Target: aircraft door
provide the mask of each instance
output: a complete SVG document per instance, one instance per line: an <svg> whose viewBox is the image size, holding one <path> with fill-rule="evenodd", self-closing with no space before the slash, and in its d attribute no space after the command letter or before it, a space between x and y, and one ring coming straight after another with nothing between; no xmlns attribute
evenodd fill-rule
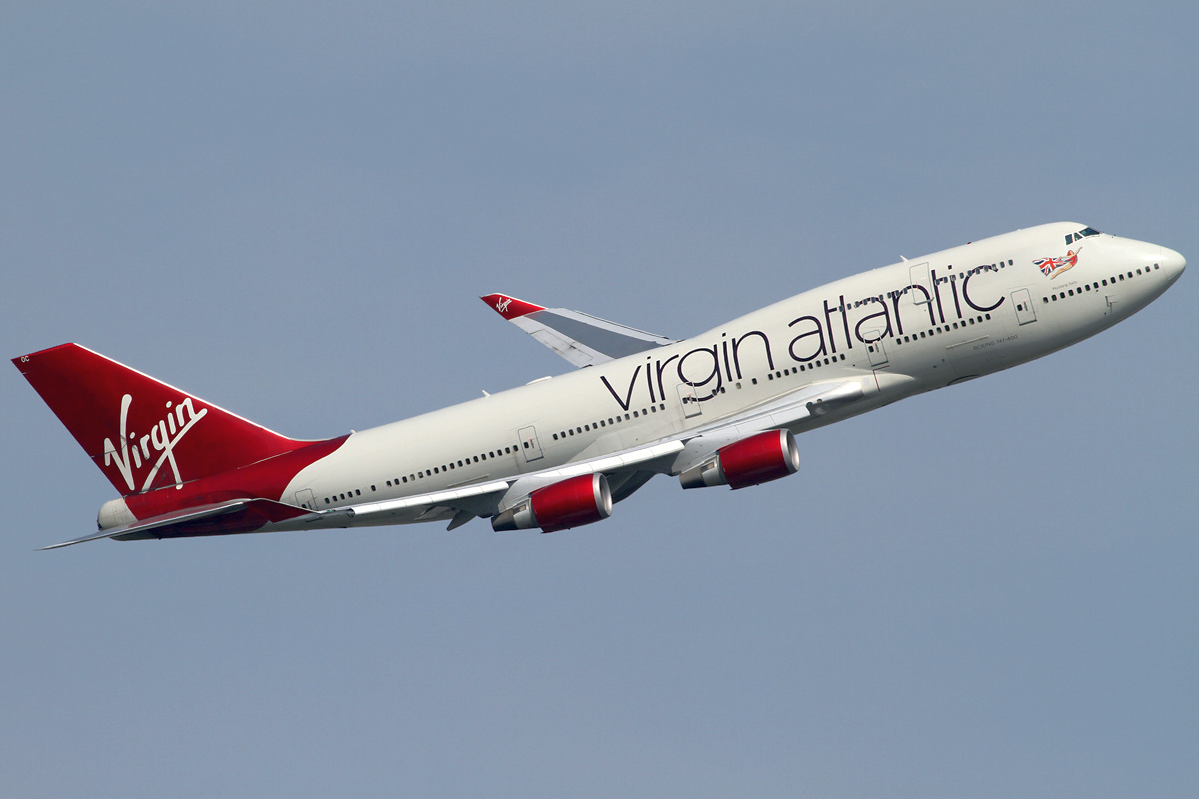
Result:
<svg viewBox="0 0 1199 799"><path fill-rule="evenodd" d="M518 438L520 442L521 448L527 463L541 459L543 456L534 426L528 426L518 430Z"/></svg>
<svg viewBox="0 0 1199 799"><path fill-rule="evenodd" d="M1037 321L1036 312L1028 289L1019 289L1011 293L1011 298L1015 309L1017 321L1019 325L1023 325Z"/></svg>
<svg viewBox="0 0 1199 799"><path fill-rule="evenodd" d="M877 369L888 365L889 359L885 349L883 339L879 338L878 340L865 342L869 356L869 360L872 367ZM875 336L882 336L883 331L879 330L866 331L866 337Z"/></svg>
<svg viewBox="0 0 1199 799"><path fill-rule="evenodd" d="M680 383L677 387L677 391L685 419L700 416L702 413L702 405L697 396L697 392L695 387L685 383Z"/></svg>
<svg viewBox="0 0 1199 799"><path fill-rule="evenodd" d="M929 303L933 295L933 288L930 276L930 267L928 262L909 266L910 285L920 287L927 293L917 292L911 292L914 304L921 305Z"/></svg>
<svg viewBox="0 0 1199 799"><path fill-rule="evenodd" d="M316 499L313 490L309 489L303 489L294 493L295 504L306 509L315 511L317 507Z"/></svg>

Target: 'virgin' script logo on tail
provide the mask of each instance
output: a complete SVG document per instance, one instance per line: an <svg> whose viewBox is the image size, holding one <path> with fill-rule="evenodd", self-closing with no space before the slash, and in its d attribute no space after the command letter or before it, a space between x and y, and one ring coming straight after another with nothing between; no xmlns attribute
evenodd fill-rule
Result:
<svg viewBox="0 0 1199 799"><path fill-rule="evenodd" d="M127 425L128 413L133 397L126 393L121 400L119 450L108 437L103 442L105 467L114 462L130 491L135 491L134 472L148 465L150 469L141 488L142 492L149 489L164 463L168 463L173 473L176 489L181 488L182 480L174 453L174 448L198 420L207 415L207 408L196 411L190 397L178 402L172 410L172 403L166 402L167 415L150 428L150 432L138 438L137 433L129 431ZM151 460L154 452L160 453L151 467Z"/></svg>

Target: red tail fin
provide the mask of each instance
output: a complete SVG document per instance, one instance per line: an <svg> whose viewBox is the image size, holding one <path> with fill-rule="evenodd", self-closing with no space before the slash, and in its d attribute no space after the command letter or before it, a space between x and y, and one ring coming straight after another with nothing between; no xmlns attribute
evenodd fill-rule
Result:
<svg viewBox="0 0 1199 799"><path fill-rule="evenodd" d="M310 444L285 437L73 343L64 345L13 359L13 362L122 496L178 484L248 465Z"/></svg>

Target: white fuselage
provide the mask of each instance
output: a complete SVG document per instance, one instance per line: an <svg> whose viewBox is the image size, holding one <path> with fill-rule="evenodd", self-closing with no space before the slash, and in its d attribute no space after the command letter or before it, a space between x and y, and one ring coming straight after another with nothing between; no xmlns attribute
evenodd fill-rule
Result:
<svg viewBox="0 0 1199 799"><path fill-rule="evenodd" d="M282 499L323 510L432 492L540 470L645 445L731 418L815 383L857 378L868 388L865 400L793 425L796 433L923 392L1013 366L1071 345L1118 322L1158 297L1181 273L1184 263L1176 252L1154 245L1091 232L1077 241L1065 243L1084 226L1060 222L1006 234L859 274L791 297L677 343L351 435L339 450L297 473ZM391 515L385 520L343 520L340 525L421 521L445 516Z"/></svg>

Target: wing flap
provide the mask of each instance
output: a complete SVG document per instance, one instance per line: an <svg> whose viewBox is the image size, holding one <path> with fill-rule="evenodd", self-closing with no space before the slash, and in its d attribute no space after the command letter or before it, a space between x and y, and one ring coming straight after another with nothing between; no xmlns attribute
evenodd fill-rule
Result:
<svg viewBox="0 0 1199 799"><path fill-rule="evenodd" d="M355 519L367 520L376 518L385 519L403 515L406 511L418 517L429 510L441 506L459 510L471 510L463 507L462 503L473 498L500 493L508 489L511 482L502 480L483 483L437 492L356 505L343 509Z"/></svg>

